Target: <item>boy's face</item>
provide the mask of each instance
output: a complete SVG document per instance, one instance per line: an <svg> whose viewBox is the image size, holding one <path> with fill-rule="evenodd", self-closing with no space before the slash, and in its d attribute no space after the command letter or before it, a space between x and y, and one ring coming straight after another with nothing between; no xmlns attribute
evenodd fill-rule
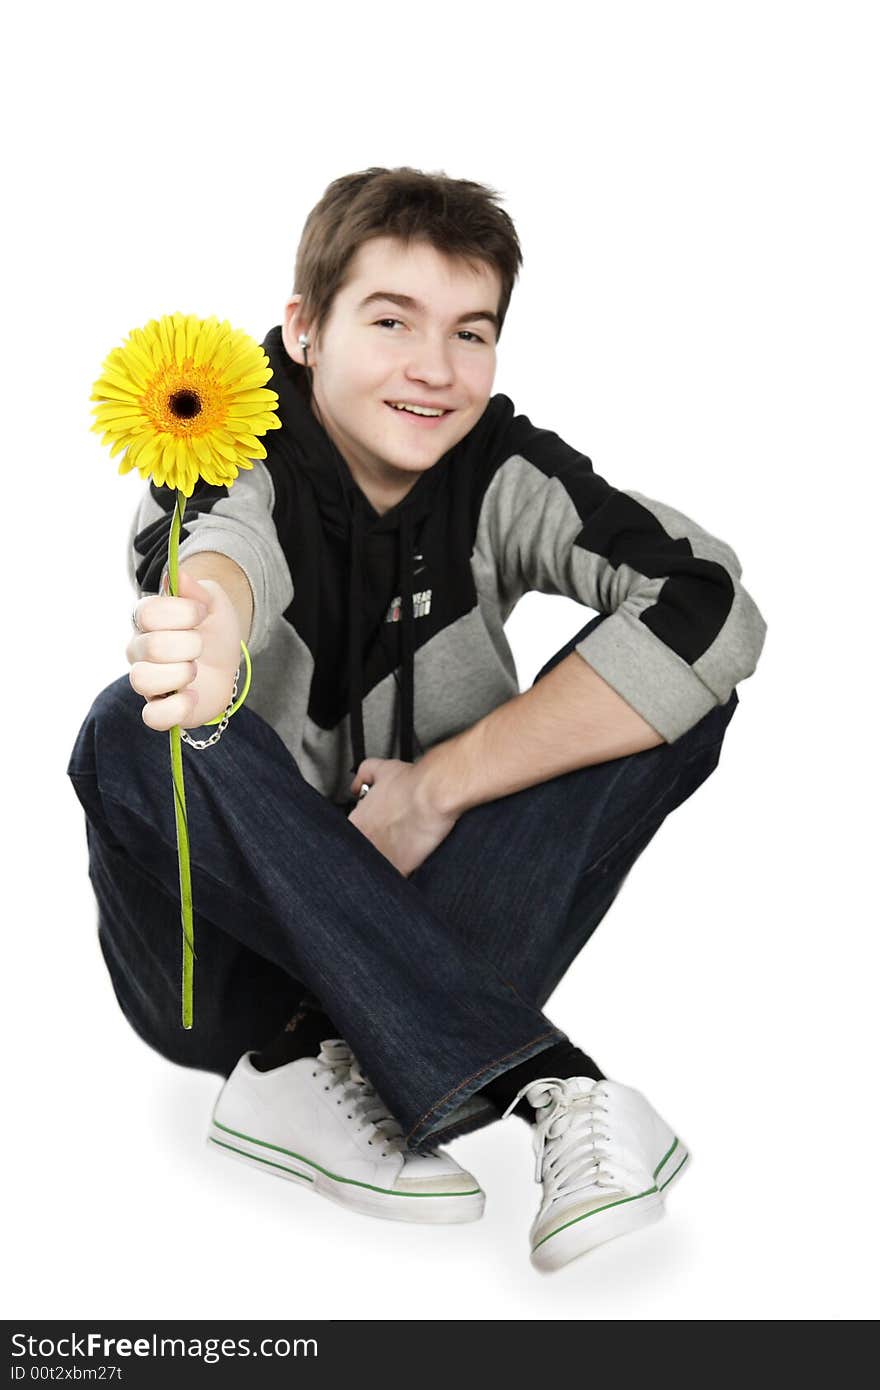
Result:
<svg viewBox="0 0 880 1390"><path fill-rule="evenodd" d="M419 476L468 433L483 414L491 394L496 365L496 323L501 287L499 272L487 264L448 260L427 243L405 244L391 237L376 237L359 248L316 341L313 326L298 319L299 296L292 297L286 308L283 332L286 349L293 360L304 363L298 334L309 333L308 362L313 369L313 410L341 452L357 482L377 510L384 511L405 496ZM393 407L402 401L444 409L443 416L427 419ZM388 296L408 297L414 303L401 303Z"/></svg>

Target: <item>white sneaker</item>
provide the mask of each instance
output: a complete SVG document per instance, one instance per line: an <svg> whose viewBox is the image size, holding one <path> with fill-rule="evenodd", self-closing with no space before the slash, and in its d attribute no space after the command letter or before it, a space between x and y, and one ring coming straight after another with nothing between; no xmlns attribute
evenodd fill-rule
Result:
<svg viewBox="0 0 880 1390"><path fill-rule="evenodd" d="M531 1261L542 1270L555 1269L607 1240L645 1226L662 1216L665 1190L680 1173L688 1157L687 1149L639 1092L613 1081L581 1077L538 1079L524 1088L508 1108L508 1113L523 1095L539 1115L533 1130L536 1159L535 1180L543 1183L543 1200L531 1230Z"/></svg>
<svg viewBox="0 0 880 1390"><path fill-rule="evenodd" d="M243 1056L226 1082L215 1105L208 1141L221 1150L366 1214L392 1219L436 1224L472 1221L482 1216L485 1195L474 1178L441 1150L431 1155L415 1154L404 1143L403 1131L361 1071L348 1046L341 1039L323 1042L319 1056L299 1059L266 1072L255 1069L248 1053Z"/></svg>

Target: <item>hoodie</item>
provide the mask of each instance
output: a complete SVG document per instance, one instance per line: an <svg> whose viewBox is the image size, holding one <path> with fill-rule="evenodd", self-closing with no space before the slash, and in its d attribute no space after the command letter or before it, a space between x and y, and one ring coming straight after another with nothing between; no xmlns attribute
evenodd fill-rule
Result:
<svg viewBox="0 0 880 1390"><path fill-rule="evenodd" d="M308 783L339 805L352 806L351 779L365 756L414 761L519 693L515 664L503 627L524 592L559 593L609 617L574 648L668 742L682 735L755 670L767 624L741 582L741 566L734 550L678 511L634 491L616 489L593 471L591 460L548 430L537 428L502 394L494 395L469 433L418 478L406 497L381 516L374 510L311 409L305 369L288 357L278 325L264 338L282 427L264 437L267 454L226 488L200 482L187 502L179 541L179 561L201 551L219 551L241 566L253 591L254 611L248 646L254 670L247 704L276 730ZM129 575L139 596L158 592L166 565L175 493L150 482L140 500L129 535Z"/></svg>

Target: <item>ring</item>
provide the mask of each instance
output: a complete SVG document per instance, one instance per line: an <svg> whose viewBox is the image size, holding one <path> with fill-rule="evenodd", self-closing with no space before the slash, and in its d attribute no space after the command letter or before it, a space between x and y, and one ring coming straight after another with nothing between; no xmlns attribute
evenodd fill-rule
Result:
<svg viewBox="0 0 880 1390"><path fill-rule="evenodd" d="M139 605L139 601L134 607L132 611L131 618L132 626L136 632L142 632L142 630L139 626L137 619L137 609Z"/></svg>
<svg viewBox="0 0 880 1390"><path fill-rule="evenodd" d="M359 793L359 800L363 799L363 798L371 788L371 784L363 783L360 788Z"/></svg>

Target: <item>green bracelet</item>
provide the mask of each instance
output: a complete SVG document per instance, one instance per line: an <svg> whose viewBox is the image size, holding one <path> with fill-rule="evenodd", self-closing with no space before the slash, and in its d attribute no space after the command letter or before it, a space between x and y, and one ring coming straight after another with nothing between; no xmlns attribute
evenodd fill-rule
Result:
<svg viewBox="0 0 880 1390"><path fill-rule="evenodd" d="M244 688L232 707L213 719L205 722L205 726L219 724L224 718L228 718L238 710L244 701L250 688L252 671L250 654L243 640L241 640L241 647L244 654L246 669L246 675Z"/></svg>

